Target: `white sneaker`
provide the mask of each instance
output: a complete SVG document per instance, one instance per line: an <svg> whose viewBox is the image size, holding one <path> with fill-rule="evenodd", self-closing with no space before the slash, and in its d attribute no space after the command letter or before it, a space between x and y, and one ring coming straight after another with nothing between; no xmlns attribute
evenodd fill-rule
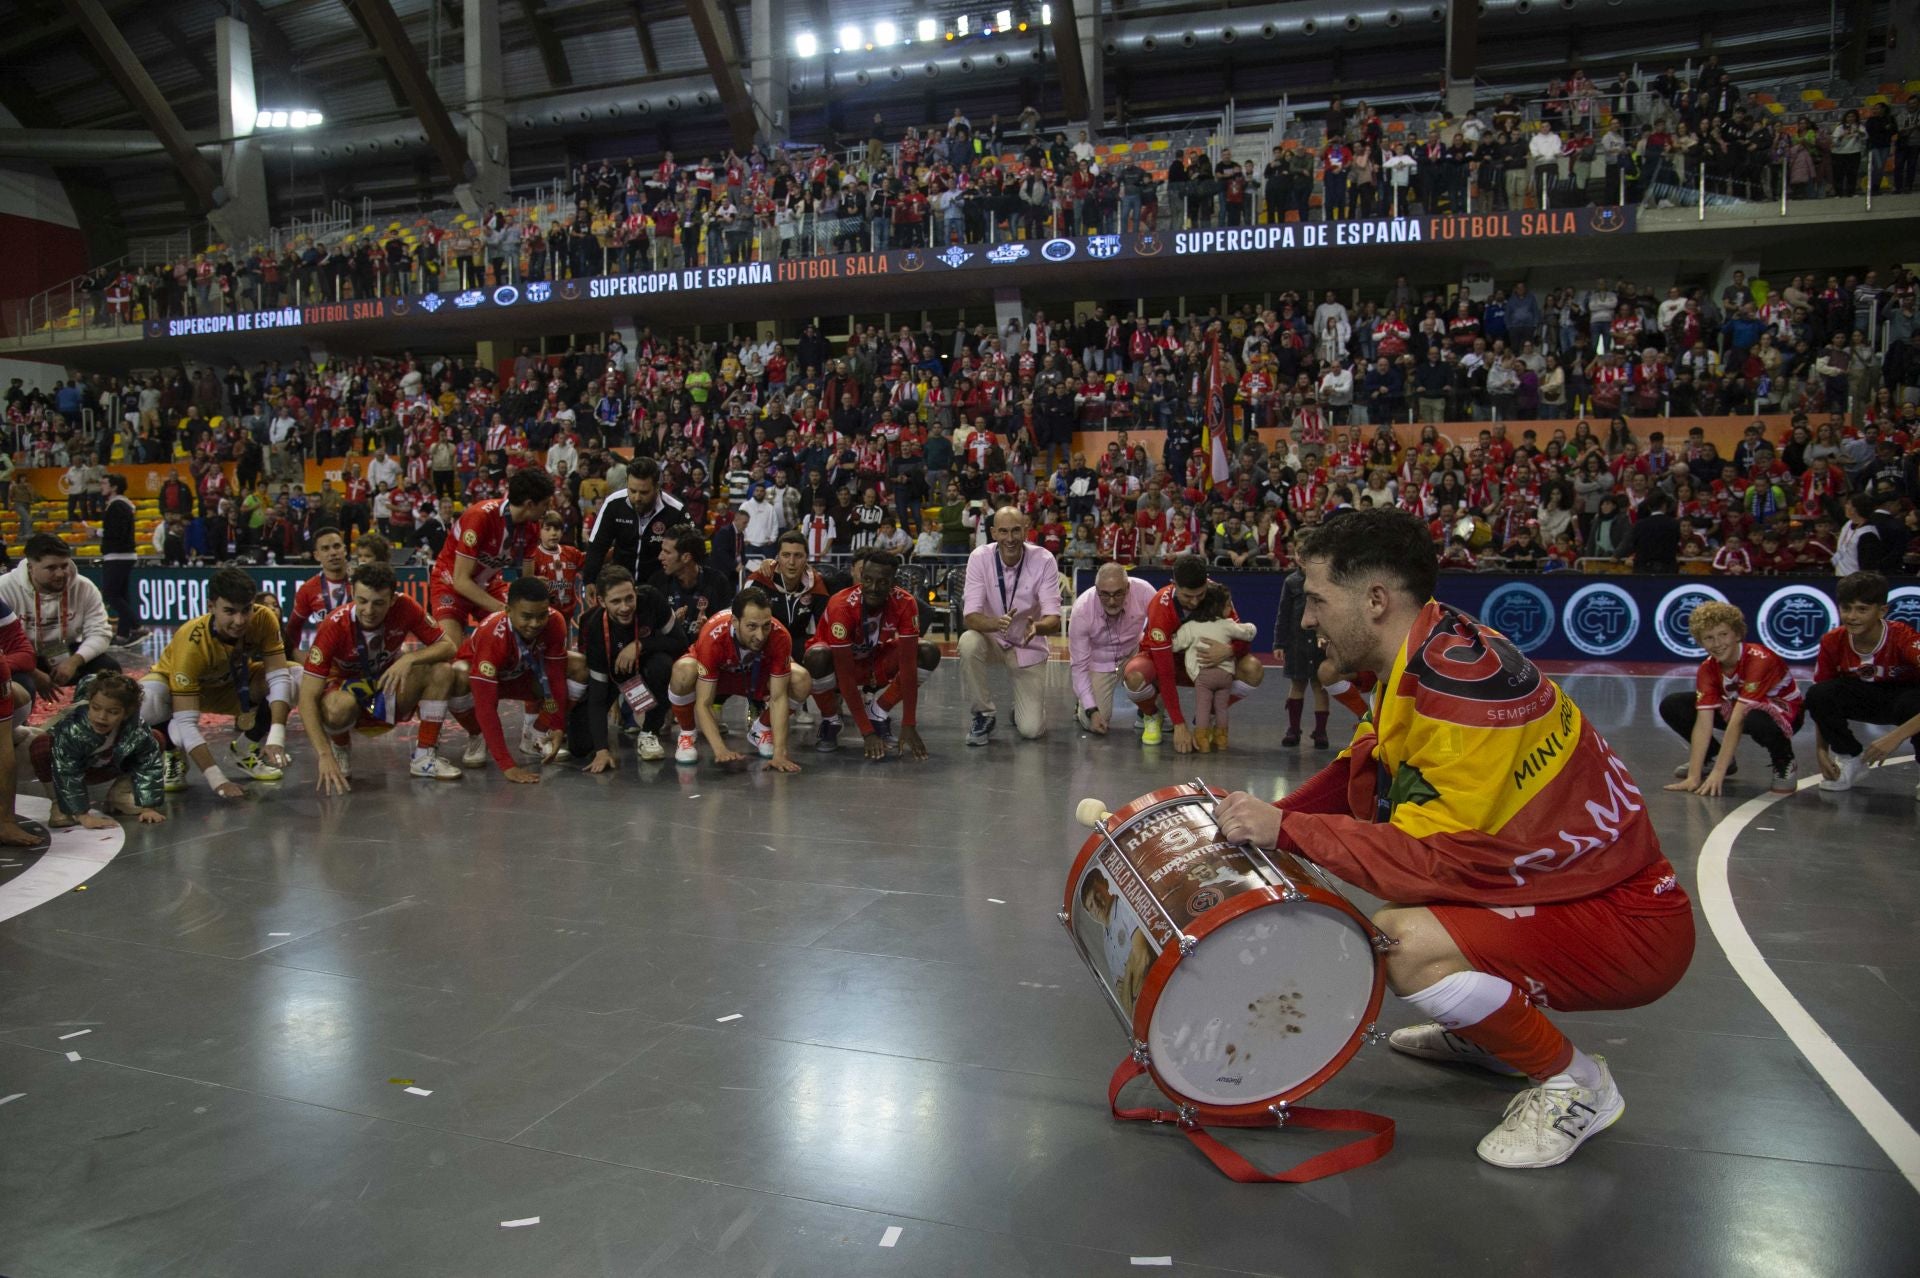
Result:
<svg viewBox="0 0 1920 1278"><path fill-rule="evenodd" d="M260 756L257 748L251 741L247 741L243 750L241 741L230 742L229 750L238 769L253 779L264 782L280 781L284 775L282 770L269 764Z"/></svg>
<svg viewBox="0 0 1920 1278"><path fill-rule="evenodd" d="M567 745L562 743L555 752L552 762L563 763L570 761L572 757L571 751Z"/></svg>
<svg viewBox="0 0 1920 1278"><path fill-rule="evenodd" d="M773 736L770 726L762 719L756 719L749 725L748 744L764 758L772 758L775 752Z"/></svg>
<svg viewBox="0 0 1920 1278"><path fill-rule="evenodd" d="M1861 755L1836 756L1839 767L1839 777L1830 779L1823 777L1819 784L1821 790L1831 792L1843 792L1851 789L1866 769L1866 765Z"/></svg>
<svg viewBox="0 0 1920 1278"><path fill-rule="evenodd" d="M461 764L467 768L480 768L486 764L489 753L484 736L470 736L461 756Z"/></svg>
<svg viewBox="0 0 1920 1278"><path fill-rule="evenodd" d="M529 721L523 725L519 743L519 751L536 759L544 759L547 745L547 735Z"/></svg>
<svg viewBox="0 0 1920 1278"><path fill-rule="evenodd" d="M331 742L328 742L338 770L343 778L351 779L351 756L350 749Z"/></svg>
<svg viewBox="0 0 1920 1278"><path fill-rule="evenodd" d="M1432 1021L1395 1030L1390 1035L1388 1041L1391 1048L1404 1054L1423 1059L1474 1065L1494 1073L1510 1077L1523 1077L1522 1072L1497 1058L1476 1045Z"/></svg>
<svg viewBox="0 0 1920 1278"><path fill-rule="evenodd" d="M409 775L416 778L446 781L457 780L463 776L462 770L432 750L416 747L409 762Z"/></svg>
<svg viewBox="0 0 1920 1278"><path fill-rule="evenodd" d="M1603 1073L1599 1088L1582 1088L1562 1075L1514 1096L1501 1123L1478 1144L1477 1153L1484 1161L1497 1166L1518 1169L1546 1168L1562 1163L1590 1137L1612 1125L1624 1112L1624 1101L1602 1057L1593 1057Z"/></svg>
<svg viewBox="0 0 1920 1278"><path fill-rule="evenodd" d="M637 747L639 758L644 761L658 761L666 758L666 752L657 735L643 730L637 736Z"/></svg>
<svg viewBox="0 0 1920 1278"><path fill-rule="evenodd" d="M678 736L674 757L676 763L691 764L698 762L697 738L693 731L681 731Z"/></svg>

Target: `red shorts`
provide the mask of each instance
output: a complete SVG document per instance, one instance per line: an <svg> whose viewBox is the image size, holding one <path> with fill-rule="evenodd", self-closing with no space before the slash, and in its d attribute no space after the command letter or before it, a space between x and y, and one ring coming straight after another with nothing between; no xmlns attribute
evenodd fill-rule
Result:
<svg viewBox="0 0 1920 1278"><path fill-rule="evenodd" d="M455 590L450 579L434 575L429 581L430 610L432 619L437 622L452 620L465 626L478 623L493 611L504 609L506 605L507 583L498 576L484 588L498 603L498 608L486 610L481 609L466 597Z"/></svg>
<svg viewBox="0 0 1920 1278"><path fill-rule="evenodd" d="M1457 904L1428 905L1474 968L1509 980L1538 1006L1560 1011L1634 1008L1651 1003L1670 991L1686 972L1696 941L1690 899L1674 878L1672 865L1663 857L1637 875L1595 896L1567 902L1499 909Z"/></svg>
<svg viewBox="0 0 1920 1278"><path fill-rule="evenodd" d="M542 692L537 678L525 671L498 683L498 696L501 701L518 701L542 711L546 698Z"/></svg>
<svg viewBox="0 0 1920 1278"><path fill-rule="evenodd" d="M1137 652L1122 665L1123 678L1128 672L1138 672L1148 688L1156 687L1157 673L1152 654L1143 651ZM1183 658L1176 653L1174 657L1175 686L1190 688L1194 686Z"/></svg>
<svg viewBox="0 0 1920 1278"><path fill-rule="evenodd" d="M889 644L864 658L852 656L858 687L864 690L885 688L893 682L898 672L899 650L897 645ZM819 649L831 652L829 645L817 639L808 645L809 649Z"/></svg>

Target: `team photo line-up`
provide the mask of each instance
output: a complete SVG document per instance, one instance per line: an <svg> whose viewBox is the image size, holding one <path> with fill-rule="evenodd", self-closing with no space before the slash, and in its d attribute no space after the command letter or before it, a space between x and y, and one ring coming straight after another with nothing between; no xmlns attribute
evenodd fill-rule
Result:
<svg viewBox="0 0 1920 1278"><path fill-rule="evenodd" d="M109 666L106 610L58 538L34 538L0 598L0 642L15 673L3 711L21 724L33 698L78 680L73 706L47 728L0 734L9 791L30 770L48 788L52 824L112 824L91 808L89 786L106 783L108 811L152 823L195 766L222 801L245 796L241 781L280 782L293 762L287 727L298 705L322 795L347 795L355 769L352 739L418 719L407 775L443 783L464 775L437 747L449 717L467 734L461 763L531 785L572 755L593 775L618 768L615 735L632 736L640 760L658 760L671 714L677 765L738 763L751 751L778 772L797 773L795 717L809 699L817 707L816 751L836 749L844 701L868 758L930 755L916 718L918 687L942 657L922 636L921 601L898 585L899 556L868 549L838 590L809 562L804 534L783 533L743 587L704 563L709 545L643 458L595 520L589 553L558 545L551 475L526 468L456 518L430 572L428 608L402 593L377 541L352 569L346 534L327 528L314 539L319 568L286 617L243 567L220 566L208 580L209 612L183 625L137 684ZM1315 693L1314 746L1329 749L1326 698L1336 697L1360 716L1348 748L1276 804L1239 791L1217 801L1221 837L1302 857L1391 904L1374 914L1390 987L1431 1020L1393 1032L1393 1047L1418 1058L1471 1063L1531 1080L1477 1152L1503 1168L1556 1166L1625 1111L1606 1061L1573 1045L1545 1014L1648 1004L1679 982L1694 947L1690 901L1660 849L1641 789L1576 705L1504 635L1434 597L1440 561L1428 521L1404 509L1339 506L1300 535L1274 635L1289 681L1287 744L1298 744L1305 695ZM1264 671L1227 590L1200 555L1179 556L1159 590L1110 562L1067 611L1058 563L1011 501L990 514L990 539L967 556L958 653L967 706L966 745L988 747L998 724L997 689L1008 690L1018 738L1048 729L1047 671L1064 628L1078 725L1091 736L1112 736L1122 690L1150 747L1170 719L1177 754L1227 749L1229 706L1260 688ZM1692 693L1674 694L1659 709L1689 748L1670 789L1720 795L1743 734L1767 750L1775 790L1796 786L1792 735L1812 716L1822 789L1844 791L1920 731L1920 633L1887 618L1888 580L1864 570L1839 580L1840 626L1822 640L1813 683L1804 694L1780 657L1749 638L1739 609L1710 601L1694 607L1689 627L1706 652ZM716 710L730 696L752 706L745 751L732 749ZM240 736L218 755L206 737L205 715L231 716ZM10 792L0 842L29 847L41 838L14 818ZM1118 903L1088 889L1109 930L1127 931ZM523 706L517 753L501 713L507 701ZM1136 945L1123 935L1112 975L1121 986ZM1194 691L1192 723L1182 714L1181 688ZM1853 722L1883 729L1863 743Z"/></svg>

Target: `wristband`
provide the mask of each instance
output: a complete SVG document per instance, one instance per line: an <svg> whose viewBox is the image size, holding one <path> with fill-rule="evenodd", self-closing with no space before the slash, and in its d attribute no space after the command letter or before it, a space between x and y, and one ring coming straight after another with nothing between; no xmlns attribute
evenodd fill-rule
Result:
<svg viewBox="0 0 1920 1278"><path fill-rule="evenodd" d="M287 738L285 724L273 724L269 729L265 744L269 746L285 748Z"/></svg>
<svg viewBox="0 0 1920 1278"><path fill-rule="evenodd" d="M216 792L224 785L228 783L228 779L216 764L205 769L203 775L210 789Z"/></svg>

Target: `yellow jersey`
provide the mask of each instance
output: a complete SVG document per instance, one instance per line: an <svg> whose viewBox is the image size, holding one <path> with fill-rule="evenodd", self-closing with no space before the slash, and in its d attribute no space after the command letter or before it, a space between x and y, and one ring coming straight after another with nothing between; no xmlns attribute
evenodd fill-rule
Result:
<svg viewBox="0 0 1920 1278"><path fill-rule="evenodd" d="M172 693L192 695L208 690L233 688L237 670L245 672L248 661L285 653L280 616L266 604L254 604L238 645L230 645L215 633L210 614L197 617L178 630L145 678L163 680Z"/></svg>

